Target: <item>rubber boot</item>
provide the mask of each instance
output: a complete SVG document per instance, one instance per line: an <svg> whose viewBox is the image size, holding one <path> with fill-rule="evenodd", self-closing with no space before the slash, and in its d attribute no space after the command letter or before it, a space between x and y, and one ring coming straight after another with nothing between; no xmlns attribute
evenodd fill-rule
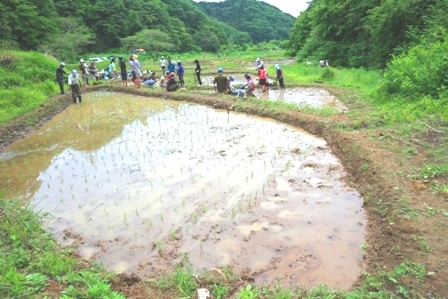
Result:
<svg viewBox="0 0 448 299"><path fill-rule="evenodd" d="M83 102L82 101L82 97L80 95L79 99L79 103Z"/></svg>

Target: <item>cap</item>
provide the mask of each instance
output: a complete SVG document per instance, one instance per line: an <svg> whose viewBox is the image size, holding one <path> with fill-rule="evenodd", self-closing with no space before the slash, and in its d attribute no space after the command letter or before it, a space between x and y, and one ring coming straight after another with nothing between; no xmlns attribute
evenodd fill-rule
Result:
<svg viewBox="0 0 448 299"><path fill-rule="evenodd" d="M279 66L279 64L275 64L275 68L277 69L281 68Z"/></svg>
<svg viewBox="0 0 448 299"><path fill-rule="evenodd" d="M65 66L65 63L64 62L60 62L60 66Z"/></svg>
<svg viewBox="0 0 448 299"><path fill-rule="evenodd" d="M133 57L135 59L139 58L137 57L139 56L134 54Z"/></svg>
<svg viewBox="0 0 448 299"><path fill-rule="evenodd" d="M72 74L76 75L77 73L77 71L76 70L72 70Z"/></svg>
<svg viewBox="0 0 448 299"><path fill-rule="evenodd" d="M234 76L230 76L230 81L235 81L235 77Z"/></svg>
<svg viewBox="0 0 448 299"><path fill-rule="evenodd" d="M133 59L134 57L134 55L130 55L130 57L128 58Z"/></svg>
<svg viewBox="0 0 448 299"><path fill-rule="evenodd" d="M85 61L82 59L80 59L80 62L83 63Z"/></svg>
<svg viewBox="0 0 448 299"><path fill-rule="evenodd" d="M162 59L164 59L164 56L161 56Z"/></svg>
<svg viewBox="0 0 448 299"><path fill-rule="evenodd" d="M259 62L260 60L260 58L256 58L256 62Z"/></svg>
<svg viewBox="0 0 448 299"><path fill-rule="evenodd" d="M181 63L181 60L178 60L177 63Z"/></svg>
<svg viewBox="0 0 448 299"><path fill-rule="evenodd" d="M223 68L219 67L218 69L218 73L223 73Z"/></svg>
<svg viewBox="0 0 448 299"><path fill-rule="evenodd" d="M119 60L123 60L123 57L121 56L120 55Z"/></svg>

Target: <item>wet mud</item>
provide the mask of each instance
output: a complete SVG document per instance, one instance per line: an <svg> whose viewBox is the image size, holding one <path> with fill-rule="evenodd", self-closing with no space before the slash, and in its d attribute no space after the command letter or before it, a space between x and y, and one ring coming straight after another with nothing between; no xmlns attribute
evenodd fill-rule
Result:
<svg viewBox="0 0 448 299"><path fill-rule="evenodd" d="M38 130L11 145L2 155L0 180L11 196L18 196L30 201L35 210L47 213L49 225L61 245L74 247L84 259L98 261L117 273L135 273L142 277L149 277L172 271L176 264L186 259L197 269L229 265L239 274L253 277L256 283L275 284L279 278L283 285L300 284L310 286L324 283L335 288L348 289L360 275L362 268L362 252L360 247L365 241L366 219L360 195L344 183L345 171L324 141L291 127L268 120L191 104L112 93L97 92L85 95L83 105L72 105Z"/></svg>

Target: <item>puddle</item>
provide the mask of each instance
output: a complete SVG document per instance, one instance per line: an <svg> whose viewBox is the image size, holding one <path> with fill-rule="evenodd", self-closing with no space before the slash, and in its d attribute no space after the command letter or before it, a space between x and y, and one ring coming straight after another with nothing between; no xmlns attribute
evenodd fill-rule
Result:
<svg viewBox="0 0 448 299"><path fill-rule="evenodd" d="M10 196L19 196L29 201L36 211L48 213L48 224L61 245L75 247L82 257L102 263L106 267L117 272L136 273L144 278L172 271L177 263L186 257L197 270L230 265L239 274L251 275L257 284L276 283L278 277L283 285L303 284L311 287L323 282L334 288L348 289L361 273L362 252L359 246L365 242L365 216L360 195L342 182L344 170L325 142L291 127L263 119L211 109L203 106L111 93L95 93L84 96L82 105L72 105L37 131L11 145L1 157L0 183Z"/></svg>
<svg viewBox="0 0 448 299"><path fill-rule="evenodd" d="M299 88L301 87L289 88L282 90L272 86L268 92L262 93L261 88L257 88L255 91L256 98L273 101L279 101L292 104L299 106L308 106L316 108L320 108L327 107L332 108L340 112L348 112L348 108L334 96L329 93L328 91L315 88ZM236 88L243 87L247 81L244 77L244 74L226 74L226 76L235 76L235 81L231 84ZM203 78L203 85L213 86L214 76L207 76ZM270 78L268 82L273 82Z"/></svg>

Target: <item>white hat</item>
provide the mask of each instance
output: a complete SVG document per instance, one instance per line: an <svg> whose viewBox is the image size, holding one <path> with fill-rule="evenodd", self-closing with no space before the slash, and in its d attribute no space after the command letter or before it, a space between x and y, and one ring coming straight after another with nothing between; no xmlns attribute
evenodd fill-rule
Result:
<svg viewBox="0 0 448 299"><path fill-rule="evenodd" d="M164 59L164 56L161 56L162 59Z"/></svg>
<svg viewBox="0 0 448 299"><path fill-rule="evenodd" d="M65 63L63 62L60 63L61 66L65 66Z"/></svg>
<svg viewBox="0 0 448 299"><path fill-rule="evenodd" d="M75 75L77 74L77 71L76 70L72 70L72 74Z"/></svg>
<svg viewBox="0 0 448 299"><path fill-rule="evenodd" d="M82 59L80 59L80 62L83 63L85 61Z"/></svg>
<svg viewBox="0 0 448 299"><path fill-rule="evenodd" d="M181 63L181 60L178 60L177 63Z"/></svg>
<svg viewBox="0 0 448 299"><path fill-rule="evenodd" d="M260 60L260 58L256 58L256 62L259 62Z"/></svg>
<svg viewBox="0 0 448 299"><path fill-rule="evenodd" d="M277 69L281 68L279 66L279 64L275 64L275 68Z"/></svg>

